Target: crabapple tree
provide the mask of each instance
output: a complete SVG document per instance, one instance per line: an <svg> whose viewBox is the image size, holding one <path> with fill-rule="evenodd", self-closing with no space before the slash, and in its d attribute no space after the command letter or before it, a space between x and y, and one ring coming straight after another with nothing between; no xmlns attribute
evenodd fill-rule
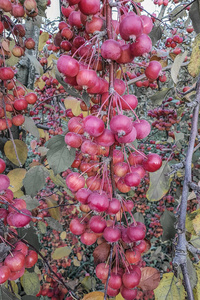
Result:
<svg viewBox="0 0 200 300"><path fill-rule="evenodd" d="M200 94L199 72L200 22L199 5L197 1L182 3L178 1L154 0L155 12L151 12L140 1L92 0L64 0L60 2L61 15L59 20L50 21L45 19L45 8L51 4L49 0L30 0L20 1L0 0L0 145L1 149L0 168L0 250L2 254L0 260L0 291L8 297L26 299L30 296L41 299L109 299L161 299L176 298L199 299L199 217L199 125L198 121ZM17 139L13 133L17 127L18 133Z"/></svg>

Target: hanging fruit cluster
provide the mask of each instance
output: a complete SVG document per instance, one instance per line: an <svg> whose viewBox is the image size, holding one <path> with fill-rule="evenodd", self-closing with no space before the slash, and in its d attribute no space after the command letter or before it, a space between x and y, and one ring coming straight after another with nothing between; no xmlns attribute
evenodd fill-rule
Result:
<svg viewBox="0 0 200 300"><path fill-rule="evenodd" d="M93 245L100 236L111 245L113 250L110 254L110 263L100 263L96 268L96 276L106 284L107 295L115 297L120 291L125 300L135 299L141 276L140 266L141 258L141 253L145 251L147 246L145 240L146 227L143 223L135 221L131 212L134 206L133 200L125 200L125 194L139 185L146 173L158 171L162 164L161 157L154 153L144 153L136 149L132 142L147 138L152 128L147 120L139 118L135 111L139 102L136 96L129 93L122 66L133 63L135 59L144 56L148 57L152 47L152 42L148 35L152 29L153 25L150 17L141 14L135 3L126 1L122 3L106 1L102 3L98 0L71 0L61 7L66 20L59 23L60 32L56 36L60 35L60 45L62 54L57 61L57 69L63 76L64 81L82 93L88 93L96 104L91 114L85 117L71 117L68 123L68 132L65 136L65 141L68 147L77 148L77 155L70 172L66 178L66 184L80 204L80 210L87 214L80 218L73 219L70 224L70 232L80 236L81 242L87 245ZM153 82L161 75L162 67L158 61L150 61L145 70L145 76ZM114 18L112 6L117 7L118 16ZM120 79L117 75L120 69ZM110 274L109 265L112 270Z"/></svg>
<svg viewBox="0 0 200 300"><path fill-rule="evenodd" d="M31 212L26 209L26 202L22 199L13 199L13 192L9 189L10 183L8 176L2 174L6 167L6 165L3 159L0 159L0 203L4 205L5 208L0 208L0 238L2 242L1 245L1 253L2 253L0 261L0 284L1 284L8 280L15 280L21 277L25 273L25 268L30 268L34 266L38 259L37 253L33 250L29 249L27 245L21 241L16 241L15 234L17 233L15 228L21 228L29 224L31 220ZM7 226L7 229L4 227Z"/></svg>
<svg viewBox="0 0 200 300"><path fill-rule="evenodd" d="M24 115L23 115L26 111L28 104L34 104L37 100L37 95L32 92L27 93L23 86L17 86L14 77L14 70L10 67L1 66L0 69L0 78L1 82L0 83L1 87L0 96L0 131L7 129L13 125L20 126L24 123L25 119ZM9 118L8 116L9 113Z"/></svg>
<svg viewBox="0 0 200 300"><path fill-rule="evenodd" d="M19 58L25 54L25 49L34 49L35 45L35 41L31 38L26 38L26 31L21 18L26 16L31 18L35 17L38 13L37 5L35 0L25 0L23 5L19 3L13 3L8 0L2 0L0 3L0 38L1 42L0 49L0 131L7 129L13 125L20 126L24 123L25 119L23 114L26 110L29 104L33 104L37 101L37 97L35 93L28 93L23 85L20 85L15 78L15 74L17 71L15 67L7 67L6 61L13 56ZM15 21L6 14L9 13L17 20ZM11 42L11 36L13 39ZM11 43L14 42L14 45Z"/></svg>

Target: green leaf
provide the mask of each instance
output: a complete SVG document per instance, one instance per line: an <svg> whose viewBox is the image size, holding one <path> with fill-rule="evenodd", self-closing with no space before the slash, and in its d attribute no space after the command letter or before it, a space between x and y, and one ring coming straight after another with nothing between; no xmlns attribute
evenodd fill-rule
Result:
<svg viewBox="0 0 200 300"><path fill-rule="evenodd" d="M163 228L162 241L172 240L171 239L175 237L176 231L174 225L175 221L176 223L176 219L174 215L174 214L166 209L161 217L160 221Z"/></svg>
<svg viewBox="0 0 200 300"><path fill-rule="evenodd" d="M30 55L26 53L25 56L28 57L28 58L33 66L34 66L35 70L35 71L38 75L42 75L43 73L43 68L39 61L38 62L37 58L32 55Z"/></svg>
<svg viewBox="0 0 200 300"><path fill-rule="evenodd" d="M31 211L32 210L39 206L40 204L38 200L34 198L33 198L29 195L23 195L25 196L20 197L26 201L26 203L27 209Z"/></svg>
<svg viewBox="0 0 200 300"><path fill-rule="evenodd" d="M40 283L38 275L34 272L30 272L26 271L23 276L21 282L25 292L27 295L31 295L35 296L40 290Z"/></svg>
<svg viewBox="0 0 200 300"><path fill-rule="evenodd" d="M197 34L200 33L200 16L199 5L198 1L195 1L191 6L190 10L189 11L189 16L192 21L192 25L194 29L194 30Z"/></svg>
<svg viewBox="0 0 200 300"><path fill-rule="evenodd" d="M51 142L46 146L50 149L47 153L47 160L50 166L53 170L55 174L57 174L64 171L70 167L73 162L75 158L76 150L74 147L69 150L64 140L64 136L60 135L57 135L50 140ZM52 145L52 141L53 139L53 143Z"/></svg>
<svg viewBox="0 0 200 300"><path fill-rule="evenodd" d="M142 213L138 212L137 212L133 214L134 219L138 222L140 222L144 223L144 217Z"/></svg>
<svg viewBox="0 0 200 300"><path fill-rule="evenodd" d="M25 121L22 126L25 130L32 134L32 135L38 139L40 138L40 136L39 131L34 122L32 118L25 116Z"/></svg>
<svg viewBox="0 0 200 300"><path fill-rule="evenodd" d="M88 292L92 289L94 290L96 285L96 281L94 277L89 276L85 276L87 277L83 277L85 278L80 282Z"/></svg>
<svg viewBox="0 0 200 300"><path fill-rule="evenodd" d="M33 167L27 172L25 177L23 181L24 186L27 194L31 196L35 196L39 190L40 191L43 188L45 184L45 180L48 175L48 173L47 169L40 165Z"/></svg>
<svg viewBox="0 0 200 300"><path fill-rule="evenodd" d="M184 133L180 132L181 133L174 132L175 140L176 142L182 140L184 140Z"/></svg>
<svg viewBox="0 0 200 300"><path fill-rule="evenodd" d="M90 105L90 98L88 93L84 90L81 96L82 96L82 100L84 101L88 108Z"/></svg>
<svg viewBox="0 0 200 300"><path fill-rule="evenodd" d="M170 167L168 163L169 162L163 162L163 163L161 167L158 171L151 173L150 174L150 183L146 196L149 201L157 201L161 199L168 191L169 190L172 179L171 177L166 175L168 173L171 171Z"/></svg>
<svg viewBox="0 0 200 300"><path fill-rule="evenodd" d="M161 26L154 26L152 30L149 35L149 37L150 37L152 41L152 45L155 45L157 41L161 39L163 32L161 28Z"/></svg>
<svg viewBox="0 0 200 300"><path fill-rule="evenodd" d="M40 221L38 223L38 228L42 234L45 234L47 230L46 229L46 224L44 222Z"/></svg>
<svg viewBox="0 0 200 300"><path fill-rule="evenodd" d="M46 18L46 14L45 11L47 7L47 0L36 0L37 3L38 13L39 16L44 17Z"/></svg>
<svg viewBox="0 0 200 300"><path fill-rule="evenodd" d="M184 287L181 282L180 280L176 279L176 278L173 273L166 273L162 275L164 276L163 277L159 284L159 285L154 291L155 296L155 300L181 300L185 299L186 293Z"/></svg>
<svg viewBox="0 0 200 300"><path fill-rule="evenodd" d="M162 90L157 92L152 96L150 98L154 106L155 104L156 106L162 104L163 101L168 92L172 89L170 88L163 88Z"/></svg>
<svg viewBox="0 0 200 300"><path fill-rule="evenodd" d="M200 158L200 149L198 149L198 150L194 152L192 159L193 164L194 163L197 162Z"/></svg>
<svg viewBox="0 0 200 300"><path fill-rule="evenodd" d="M190 282L192 289L196 286L197 282L197 276L196 271L192 262L188 256L187 257L187 271L189 276Z"/></svg>
<svg viewBox="0 0 200 300"><path fill-rule="evenodd" d="M186 11L185 10L183 5L176 7L170 14L170 21L172 22L179 18L186 17L187 15Z"/></svg>
<svg viewBox="0 0 200 300"><path fill-rule="evenodd" d="M62 186L66 192L67 192L70 197L73 197L73 195L67 186L65 181L58 173L55 177L53 170L50 170L49 173L50 173L49 175L51 179L54 183L54 184L58 186Z"/></svg>
<svg viewBox="0 0 200 300"><path fill-rule="evenodd" d="M178 76L180 71L181 66L184 61L184 60L187 55L187 51L184 52L184 53L177 55L171 68L171 76L175 84L177 84L178 80Z"/></svg>
<svg viewBox="0 0 200 300"><path fill-rule="evenodd" d="M63 230L63 226L56 220L51 217L47 217L43 219L46 219L44 220L48 223L48 227L49 226L53 229L59 232L62 232Z"/></svg>
<svg viewBox="0 0 200 300"><path fill-rule="evenodd" d="M199 248L200 248L200 237L199 236L191 235L190 241L189 241L194 247Z"/></svg>
<svg viewBox="0 0 200 300"><path fill-rule="evenodd" d="M23 238L29 243L32 245L38 250L40 249L40 243L39 245L38 235L36 227L34 227L32 222L29 224L32 225L28 228L19 228L17 229L18 233L18 235L22 238Z"/></svg>
<svg viewBox="0 0 200 300"><path fill-rule="evenodd" d="M18 300L22 298L18 295L17 296L11 293L5 286L1 285L0 288L0 300Z"/></svg>
<svg viewBox="0 0 200 300"><path fill-rule="evenodd" d="M38 297L29 295L26 295L22 297L22 300L38 300Z"/></svg>

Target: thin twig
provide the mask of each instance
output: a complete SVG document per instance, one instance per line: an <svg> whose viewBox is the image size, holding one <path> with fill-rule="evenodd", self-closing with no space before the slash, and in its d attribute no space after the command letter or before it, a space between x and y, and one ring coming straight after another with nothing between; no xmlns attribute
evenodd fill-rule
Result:
<svg viewBox="0 0 200 300"><path fill-rule="evenodd" d="M192 1L188 4L186 5L179 11L175 14L173 15L169 15L169 20L170 20L175 17L189 6L197 0L194 0Z"/></svg>
<svg viewBox="0 0 200 300"><path fill-rule="evenodd" d="M39 210L39 212L40 212L51 209L64 206L70 206L78 204L78 202L76 203L68 204L70 203L56 205L56 206L49 207L42 209Z"/></svg>
<svg viewBox="0 0 200 300"><path fill-rule="evenodd" d="M31 215L29 215L21 211L14 206L8 201L2 198L5 198L1 195L0 194L1 203L2 201L5 205L6 204L11 207L19 213L23 215L27 216L34 219L42 220L42 218L40 217L35 217Z"/></svg>

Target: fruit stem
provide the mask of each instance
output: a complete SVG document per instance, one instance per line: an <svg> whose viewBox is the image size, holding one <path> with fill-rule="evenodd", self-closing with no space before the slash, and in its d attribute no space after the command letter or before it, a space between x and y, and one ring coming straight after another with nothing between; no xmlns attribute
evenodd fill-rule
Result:
<svg viewBox="0 0 200 300"><path fill-rule="evenodd" d="M135 112L127 102L127 101L123 99L124 98L120 96L122 95L119 95L115 90L115 92L118 96L119 97L123 100L121 101L124 101L129 107L131 111L132 111L136 118L139 123L140 123L140 121L136 113Z"/></svg>
<svg viewBox="0 0 200 300"><path fill-rule="evenodd" d="M130 214L133 220L135 227L137 224L137 223L134 218L132 213L127 205L126 206L126 202L122 197L122 201L123 201L125 206Z"/></svg>
<svg viewBox="0 0 200 300"><path fill-rule="evenodd" d="M143 153L138 150L130 143L128 147L129 149L129 146L136 152L138 153L146 159L147 159L147 156ZM130 149L129 150L131 153Z"/></svg>
<svg viewBox="0 0 200 300"><path fill-rule="evenodd" d="M114 243L112 243L110 250L110 257L109 264L108 279L107 277L106 283L104 295L104 300L107 300L107 295L108 283L110 278L111 272L112 261L113 253Z"/></svg>

